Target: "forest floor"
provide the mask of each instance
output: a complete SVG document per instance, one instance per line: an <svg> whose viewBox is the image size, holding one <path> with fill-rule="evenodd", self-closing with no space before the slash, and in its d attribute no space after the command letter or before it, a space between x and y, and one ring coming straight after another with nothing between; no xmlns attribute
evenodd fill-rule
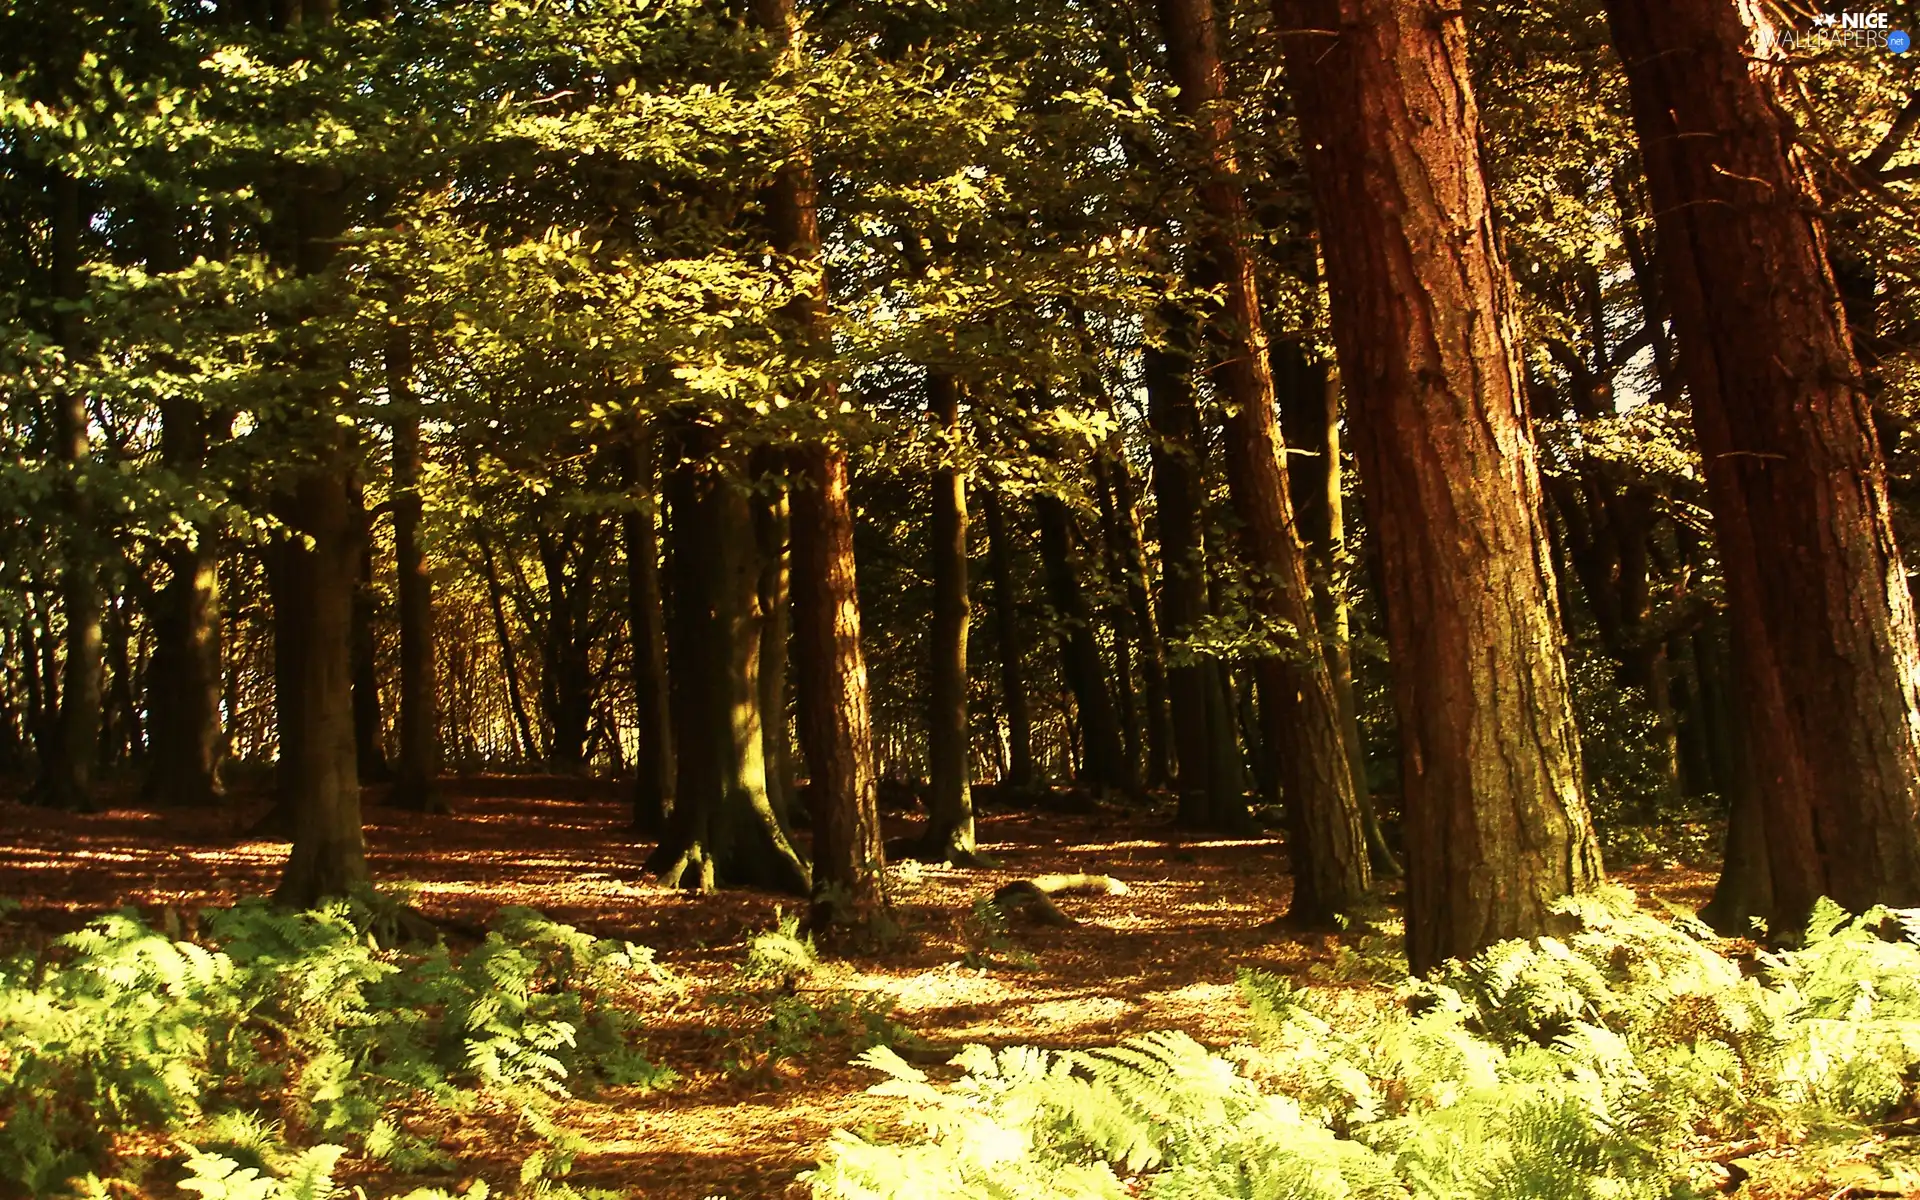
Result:
<svg viewBox="0 0 1920 1200"><path fill-rule="evenodd" d="M461 925L482 925L503 905L526 905L595 934L651 946L675 980L647 991L647 1055L680 1075L666 1090L611 1089L570 1106L569 1123L590 1140L571 1181L661 1200L801 1196L794 1177L812 1164L836 1127L877 1134L893 1128L897 1102L865 1093L878 1076L851 1063L858 1028L770 1047L763 1008L744 1000L739 971L751 936L771 929L795 900L746 890L699 896L660 886L641 867L649 847L633 838L618 786L571 780L479 777L451 782L452 815L422 817L369 803L367 836L374 872L384 886L408 880L422 912ZM1288 905L1285 847L1279 837L1183 838L1162 815L1105 806L1087 814L989 810L980 817L979 842L999 867L973 871L905 864L889 871L899 937L875 952L832 960L795 992L823 1012L889 1011L890 1021L924 1042L1088 1046L1155 1029L1178 1029L1220 1047L1246 1033L1235 971L1252 967L1336 987L1312 968L1337 954L1337 939L1261 929ZM159 813L124 807L89 815L56 814L0 800L0 895L24 904L12 919L53 934L77 929L93 914L130 904L156 919L166 907L186 913L272 890L288 845L247 835L265 805L249 802L216 811ZM1129 885L1126 895L1061 897L1060 906L1079 923L1063 929L1013 920L997 937L982 928L973 906L1006 882L1057 872L1109 873ZM1696 907L1707 899L1712 876L1670 864L1615 873L1644 898ZM477 1127L469 1145L450 1147L471 1171L505 1183L518 1151ZM345 1171L370 1197L404 1192L418 1183ZM912 814L888 814L888 836L910 832Z"/></svg>

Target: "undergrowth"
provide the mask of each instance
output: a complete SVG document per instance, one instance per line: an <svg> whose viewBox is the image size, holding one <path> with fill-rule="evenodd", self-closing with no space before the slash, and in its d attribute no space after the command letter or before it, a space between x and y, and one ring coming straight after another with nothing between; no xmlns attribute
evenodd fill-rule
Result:
<svg viewBox="0 0 1920 1200"><path fill-rule="evenodd" d="M646 948L596 939L523 908L503 908L483 941L469 949L382 950L374 931L386 906L373 898L296 914L255 901L207 914L197 937L167 936L126 911L105 917L37 952L17 952L0 963L0 1193L104 1195L116 1176L131 1187L157 1162L115 1156L116 1135L145 1134L187 1172L179 1187L206 1200L326 1200L335 1163L348 1150L400 1172L450 1170L442 1135L463 1118L495 1119L528 1139L517 1185L547 1191L566 1174L581 1142L555 1118L559 1101L603 1084L661 1086L672 1076L637 1052L633 1016L607 997L660 972Z"/></svg>
<svg viewBox="0 0 1920 1200"><path fill-rule="evenodd" d="M746 1024L730 1033L723 1065L728 1074L770 1084L780 1081L782 1065L803 1063L823 1049L834 1048L843 1053L905 1043L912 1035L892 1019L893 1000L881 994L809 985L822 968L814 942L800 933L798 917L780 914L774 929L751 937L739 975L744 986L719 994L719 1004L747 1017Z"/></svg>
<svg viewBox="0 0 1920 1200"><path fill-rule="evenodd" d="M1235 1197L1310 1200L1675 1200L1721 1194L1753 1174L1791 1195L1845 1165L1848 1196L1920 1193L1920 1145L1912 1135L1920 1025L1920 912L1874 911L1856 919L1823 902L1799 951L1760 957L1749 976L1697 922L1649 917L1618 890L1565 902L1579 929L1565 938L1503 943L1430 979L1386 989L1303 989L1259 971L1241 974L1255 1036L1221 1055L1178 1033L1154 1033L1095 1051L967 1048L955 1061L963 1076L942 1085L882 1047L862 1060L887 1076L873 1091L906 1099L908 1131L898 1140L880 1141L840 1131L809 1180L818 1200L927 1200L987 1196L1018 1200ZM1354 977L1368 976L1387 956L1370 944L1348 964Z"/></svg>

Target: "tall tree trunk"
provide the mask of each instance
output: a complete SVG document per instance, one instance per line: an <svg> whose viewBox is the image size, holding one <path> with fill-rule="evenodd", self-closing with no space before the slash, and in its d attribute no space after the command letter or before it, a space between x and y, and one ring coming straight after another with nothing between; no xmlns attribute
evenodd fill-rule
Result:
<svg viewBox="0 0 1920 1200"><path fill-rule="evenodd" d="M929 417L940 444L941 463L932 474L929 537L930 573L933 589L927 718L929 792L927 825L913 849L916 856L968 866L978 866L970 777L971 735L968 707L968 640L971 610L968 589L968 518L965 473L961 460L960 383L952 374L933 370L927 377Z"/></svg>
<svg viewBox="0 0 1920 1200"><path fill-rule="evenodd" d="M1126 588L1127 571L1122 531L1113 496L1110 444L1095 448L1090 457L1094 498L1098 512L1104 602L1100 617L1111 630L1114 647L1114 696L1123 744L1123 755L1138 784L1145 783L1139 769L1146 759L1141 735L1142 715L1138 701L1143 688L1135 685L1136 654L1140 640ZM1139 663L1143 683L1147 673L1144 662Z"/></svg>
<svg viewBox="0 0 1920 1200"><path fill-rule="evenodd" d="M441 759L431 575L421 538L423 499L420 491L423 456L420 409L413 388L413 332L403 325L389 330L386 358L388 401L393 411L392 482L400 635L399 752L391 803L418 812L444 812L448 809L438 784Z"/></svg>
<svg viewBox="0 0 1920 1200"><path fill-rule="evenodd" d="M1152 789L1171 786L1174 737L1169 701L1164 647L1148 587L1148 568L1131 470L1117 435L1111 439L1104 458L1107 473L1103 490L1103 515L1108 543L1115 549L1131 635L1137 648L1143 683L1146 776L1143 782Z"/></svg>
<svg viewBox="0 0 1920 1200"><path fill-rule="evenodd" d="M389 783L395 776L386 754L377 660L373 634L375 562L371 523L360 488L356 485L350 490L357 528L355 540L361 551L356 568L352 612L352 704L357 771L361 784Z"/></svg>
<svg viewBox="0 0 1920 1200"><path fill-rule="evenodd" d="M1175 646L1194 635L1208 614L1204 511L1204 452L1191 382L1190 321L1178 308L1162 308L1164 345L1148 345L1143 364L1153 442L1153 471L1161 565L1160 593L1165 637ZM1215 757L1210 715L1214 710L1214 664L1177 647L1167 670L1179 823L1190 828L1238 828L1246 823L1246 804L1234 770L1232 786L1213 779L1210 769Z"/></svg>
<svg viewBox="0 0 1920 1200"><path fill-rule="evenodd" d="M288 418L289 432L312 448L312 459L285 469L273 487L273 505L291 535L278 544L270 582L274 604L276 708L289 713L280 722L283 737L280 797L292 826L293 846L274 899L285 906L307 907L368 882L357 773L353 690L356 581L360 580L364 539L350 445L340 421L340 397L331 385L320 384L301 397ZM347 221L348 183L330 167L298 171L286 197L286 212L271 232L294 273L308 279L322 274L334 258ZM314 3L303 15L309 24L331 23L334 14L330 3Z"/></svg>
<svg viewBox="0 0 1920 1200"><path fill-rule="evenodd" d="M309 907L327 898L347 894L369 880L363 840L352 687L354 582L359 575L361 522L356 517L343 446L329 446L315 463L296 468L278 490L277 512L292 534L272 549L278 563L271 575L274 611L277 708L281 710L280 796L292 824L293 847L274 899L289 907Z"/></svg>
<svg viewBox="0 0 1920 1200"><path fill-rule="evenodd" d="M628 577L628 626L638 721L633 826L640 832L658 834L666 828L674 802L675 759L669 712L664 611L659 574L651 430L637 428L630 443L627 481L634 507L623 518L623 535Z"/></svg>
<svg viewBox="0 0 1920 1200"><path fill-rule="evenodd" d="M1215 378L1230 408L1226 423L1226 464L1230 491L1253 577L1253 594L1263 616L1292 627L1295 645L1256 661L1267 738L1280 761L1295 867L1292 919L1317 924L1355 906L1371 887L1371 874L1336 694L1325 657L1320 653L1304 554L1294 520L1252 254L1246 239L1246 202L1237 179L1231 111L1227 101L1212 0L1160 0L1159 9L1180 109L1195 125L1203 165L1197 191L1207 219L1198 247L1211 281L1223 286L1224 302L1215 331L1222 358Z"/></svg>
<svg viewBox="0 0 1920 1200"><path fill-rule="evenodd" d="M1038 494L1034 504L1040 532L1040 545L1050 601L1057 623L1062 672L1074 697L1082 747L1081 782L1126 793L1136 791L1139 783L1125 754L1116 711L1108 686L1106 665L1094 635L1092 618L1080 579L1073 543L1072 515L1065 502L1055 495Z"/></svg>
<svg viewBox="0 0 1920 1200"><path fill-rule="evenodd" d="M91 455L86 394L67 380L52 395L53 457L63 470L59 493L66 528L61 543L60 593L66 619L66 653L58 706L32 797L41 804L64 809L91 810L91 790L102 725L103 679L102 608L92 500L79 478ZM50 269L54 299L73 306L86 294L81 272L80 234L89 215L83 209L79 180L63 171L53 174L49 188L51 207L49 227ZM53 314L52 338L69 359L78 359L82 334L78 309L69 307Z"/></svg>
<svg viewBox="0 0 1920 1200"><path fill-rule="evenodd" d="M1920 904L1920 641L1891 522L1884 463L1817 215L1821 201L1776 91L1771 28L1750 29L1760 10L1728 0L1611 0L1607 6L1616 46L1625 65L1655 220L1664 293L1672 311L1706 473L1740 669L1744 736L1766 820L1776 931L1796 929L1821 894L1851 908Z"/></svg>
<svg viewBox="0 0 1920 1200"><path fill-rule="evenodd" d="M989 549L988 564L999 653L1001 703L1008 728L1009 766L1001 785L1015 790L1030 789L1039 783L1034 761L1030 697L1025 677L1024 661L1025 645L1019 618L1018 597L1014 582L1014 550L1000 491L990 488L984 491L984 509L987 521Z"/></svg>
<svg viewBox="0 0 1920 1200"><path fill-rule="evenodd" d="M1461 17L1430 0L1282 0L1275 4L1321 231L1340 363L1373 532L1379 545L1401 742L1407 849L1409 958L1416 973L1504 938L1542 934L1559 897L1595 886L1602 877L1598 847L1580 787L1581 772L1533 447L1526 421L1516 297L1497 248L1490 198L1477 151L1478 131Z"/></svg>
<svg viewBox="0 0 1920 1200"><path fill-rule="evenodd" d="M795 579L794 616L800 733L810 777L815 898L810 925L862 924L884 903L883 864L865 662L862 656L845 454L836 447L804 446L796 454L797 477L808 481L793 494Z"/></svg>
<svg viewBox="0 0 1920 1200"><path fill-rule="evenodd" d="M803 895L810 889L809 873L786 836L767 794L759 669L762 643L758 559L747 492L738 479L726 476L717 433L680 418L672 431L673 464L669 471L668 563L674 598L668 634L668 663L676 763L675 799L667 834L647 864L667 883L704 891L721 884L759 886Z"/></svg>
<svg viewBox="0 0 1920 1200"><path fill-rule="evenodd" d="M794 456L793 595L797 715L809 772L813 835L814 897L809 923L816 928L841 924L859 926L886 903L866 669L861 643L846 455L839 443L825 440L798 448ZM767 192L768 221L776 250L819 264L822 250L811 151L804 142L792 149ZM793 0L753 0L753 19L781 52L784 68L794 69L800 60L799 32ZM831 340L825 328L827 296L823 278L811 292L798 298L787 312L815 360L831 355ZM813 383L817 399L832 401L831 383Z"/></svg>
<svg viewBox="0 0 1920 1200"><path fill-rule="evenodd" d="M792 824L795 786L788 716L789 649L791 629L791 515L786 466L776 448L757 448L752 456L754 534L759 551L758 593L763 616L760 673L760 687L769 799L783 824Z"/></svg>
<svg viewBox="0 0 1920 1200"><path fill-rule="evenodd" d="M1272 356L1284 437L1295 454L1288 470L1300 533L1311 559L1316 617L1335 695L1372 869L1376 876L1399 877L1402 869L1383 832L1368 784L1369 774L1352 675L1350 609L1340 575L1346 556L1341 435L1339 427L1339 387L1327 363L1310 361L1298 341L1276 342Z"/></svg>
<svg viewBox="0 0 1920 1200"><path fill-rule="evenodd" d="M225 745L221 708L222 692L218 562L210 526L195 525L193 538L172 540L163 552L170 576L159 592L152 617L154 649L148 668L150 758L142 789L143 801L160 806L205 806L217 802L224 792L219 776ZM172 396L160 402L162 462L186 482L194 479L203 468L209 439L208 419L195 396ZM165 209L153 219L149 269L156 273L176 271L181 262L176 214Z"/></svg>

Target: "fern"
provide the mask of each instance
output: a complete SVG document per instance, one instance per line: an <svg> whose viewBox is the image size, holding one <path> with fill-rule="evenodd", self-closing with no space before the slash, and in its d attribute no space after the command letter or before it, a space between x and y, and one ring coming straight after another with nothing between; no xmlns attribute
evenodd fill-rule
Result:
<svg viewBox="0 0 1920 1200"><path fill-rule="evenodd" d="M1764 1131L1802 1144L1791 1169L1817 1171L1831 1149L1860 1145L1871 1121L1912 1102L1920 1051L1920 913L1874 911L1856 919L1823 905L1800 950L1763 958L1761 975L1748 979L1696 921L1661 921L1639 911L1629 893L1614 891L1565 903L1566 935L1505 944L1388 994L1308 992L1269 974L1242 973L1255 1041L1221 1056L1176 1033L1153 1034L1094 1051L969 1048L953 1061L965 1074L943 1087L882 1049L861 1060L888 1077L873 1090L906 1100L908 1134L891 1144L838 1133L809 1181L816 1197L1108 1197L1404 1197L1437 1200L1655 1200L1710 1193L1713 1180L1691 1151L1703 1138ZM1890 1150L1882 1155L1888 1187L1914 1175L1914 1165Z"/></svg>
<svg viewBox="0 0 1920 1200"><path fill-rule="evenodd" d="M288 1138L347 1146L402 1171L445 1166L430 1138L383 1115L401 1107L431 1116L485 1105L506 1110L545 1144L531 1159L541 1182L565 1174L579 1143L552 1115L559 1099L604 1082L664 1085L672 1076L637 1053L631 1014L606 1000L637 981L663 977L644 948L598 940L525 909L504 909L483 943L457 958L444 947L407 955L378 948L383 905L356 901L303 913L283 913L255 901L206 916L207 944L164 937L127 912L104 917L58 943L44 959L0 959L0 1188L45 1195L105 1164L116 1130L190 1133L207 1150L191 1160L193 1191L273 1200L327 1194L319 1149L290 1150ZM277 1098L284 1121L210 1105L229 1095Z"/></svg>

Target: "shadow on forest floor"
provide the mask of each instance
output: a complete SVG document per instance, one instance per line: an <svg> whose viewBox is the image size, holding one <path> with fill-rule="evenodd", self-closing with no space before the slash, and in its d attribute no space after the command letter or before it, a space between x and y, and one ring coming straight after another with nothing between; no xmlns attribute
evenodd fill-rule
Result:
<svg viewBox="0 0 1920 1200"><path fill-rule="evenodd" d="M1086 1045L1163 1027L1221 1046L1244 1034L1245 1010L1233 981L1242 967L1301 977L1332 954L1331 938L1276 936L1257 927L1285 909L1291 888L1280 838L1179 839L1163 817L1112 808L1088 816L1010 812L983 815L979 841L1000 866L987 872L910 865L891 872L891 890L905 938L884 954L834 961L807 985L890 998L895 1021L926 1041ZM572 1105L571 1121L593 1144L574 1170L574 1181L667 1200L784 1195L834 1128L889 1129L896 1102L864 1094L874 1076L824 1049L745 1076L724 1066L732 1044L725 1001L751 935L770 928L795 899L746 890L699 897L658 885L640 867L650 846L633 837L619 786L534 778L482 777L447 781L454 814L426 817L369 804L367 838L373 869L382 883L412 882L417 906L434 916L480 925L503 905L528 905L594 933L649 945L686 985L645 1013L649 1056L679 1072L681 1082L661 1093L612 1095ZM163 812L117 807L92 815L61 814L0 801L0 896L23 903L14 919L49 936L78 928L90 915L124 905L189 911L272 890L288 845L247 834L266 806L246 799L220 810ZM967 966L973 904L1007 882L1049 872L1101 872L1127 882L1128 895L1061 898L1078 925L1059 929L1011 921L1002 956L1027 965ZM1636 869L1618 876L1642 894L1697 908L1712 880L1693 871ZM349 1172L341 1179L381 1196L413 1185ZM910 833L912 820L888 815L888 836ZM467 1149L485 1157L484 1137Z"/></svg>

